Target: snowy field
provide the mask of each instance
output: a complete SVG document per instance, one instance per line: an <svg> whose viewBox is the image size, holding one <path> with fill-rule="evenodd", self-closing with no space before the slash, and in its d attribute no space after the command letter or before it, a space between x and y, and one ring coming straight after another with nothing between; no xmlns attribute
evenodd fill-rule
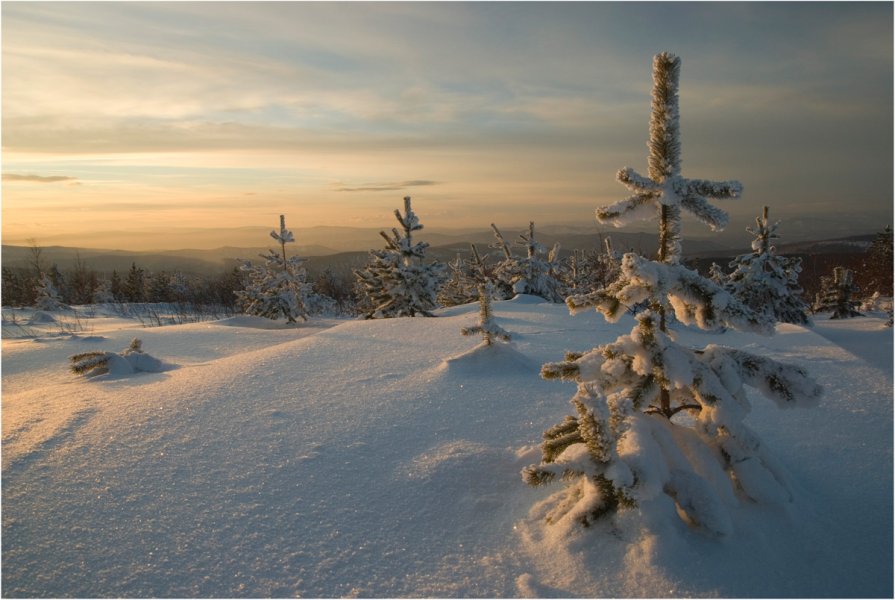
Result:
<svg viewBox="0 0 895 600"><path fill-rule="evenodd" d="M316 319L293 329L250 316L143 330L137 322L99 313L73 333L59 326L55 313L25 327L29 313L17 314L18 325L4 323L2 351L2 591L4 597L287 597L665 597L893 597L892 331L880 315L834 322L820 318L813 329L779 324L776 336L680 332L683 342L727 344L805 367L826 389L819 408L782 411L755 393L749 423L790 476L794 498L788 505L764 506L741 500L731 510L734 532L725 538L712 537L679 521L657 521L632 510L564 535L542 523L545 502L563 486L530 487L521 482L520 469L538 461L541 433L571 411L574 384L542 381L538 375L540 365L609 341L631 329L630 318L610 326L594 312L571 317L565 307L524 296L493 304L498 323L515 336L511 345L473 351L479 340L462 336L459 329L477 322L477 304L441 310L438 317L365 321ZM166 366L163 372L84 379L68 371L68 356L91 350L122 351L134 336Z"/></svg>

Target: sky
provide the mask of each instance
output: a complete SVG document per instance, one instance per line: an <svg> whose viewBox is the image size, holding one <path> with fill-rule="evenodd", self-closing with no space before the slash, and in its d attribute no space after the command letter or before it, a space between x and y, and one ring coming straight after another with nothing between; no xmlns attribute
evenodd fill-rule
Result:
<svg viewBox="0 0 895 600"><path fill-rule="evenodd" d="M614 175L624 165L646 173L652 55L665 50L681 56L682 173L685 177L742 181L744 197L717 203L731 214L730 230L742 232L766 204L794 237L875 232L893 220L893 5L889 2L707 3L591 2L470 3L2 2L2 242L84 240L108 231L137 237L147 231L158 248L185 246L173 232L195 228L222 229L220 246L227 245L225 228L277 225L281 213L292 227L327 225L390 228L406 194L428 228L487 228L492 221L509 228L529 222L594 226L594 209L628 196ZM684 237L710 235L703 225L685 224Z"/></svg>

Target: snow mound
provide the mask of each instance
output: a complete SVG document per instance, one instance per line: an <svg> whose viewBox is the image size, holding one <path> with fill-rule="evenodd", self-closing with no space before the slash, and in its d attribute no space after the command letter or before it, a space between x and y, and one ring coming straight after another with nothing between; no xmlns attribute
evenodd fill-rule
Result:
<svg viewBox="0 0 895 600"><path fill-rule="evenodd" d="M38 324L52 324L57 323L57 319L51 314L45 311L35 311L28 320L28 323L33 325Z"/></svg>
<svg viewBox="0 0 895 600"><path fill-rule="evenodd" d="M446 359L441 363L440 368L454 375L473 376L488 376L498 373L505 375L511 373L538 373L540 364L520 352L509 344L497 343L488 346L483 342L471 349L458 355Z"/></svg>
<svg viewBox="0 0 895 600"><path fill-rule="evenodd" d="M546 304L544 303L553 304L542 298L538 296L528 294L518 294L513 298L504 302L515 304L523 305L542 304Z"/></svg>
<svg viewBox="0 0 895 600"><path fill-rule="evenodd" d="M476 469L481 461L493 458L496 452L484 444L472 442L467 440L458 440L443 443L415 457L404 470L407 477L411 479L420 479L429 478L439 471L452 470Z"/></svg>
<svg viewBox="0 0 895 600"><path fill-rule="evenodd" d="M70 357L72 372L90 378L102 377L104 379L123 377L140 372L159 372L174 368L174 365L170 365L142 351L142 342L135 338L127 349L118 354L110 352L96 351L77 354Z"/></svg>

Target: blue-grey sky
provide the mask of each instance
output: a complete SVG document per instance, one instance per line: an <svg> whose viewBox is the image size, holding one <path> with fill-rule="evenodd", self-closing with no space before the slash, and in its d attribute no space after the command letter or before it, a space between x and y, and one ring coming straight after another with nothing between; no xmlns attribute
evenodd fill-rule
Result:
<svg viewBox="0 0 895 600"><path fill-rule="evenodd" d="M2 3L3 237L6 242L67 232L273 225L283 212L293 225L391 225L392 211L409 194L426 227L486 227L492 221L512 226L529 222L589 225L596 207L626 197L614 174L625 165L645 172L653 54L669 50L682 58L680 102L684 176L743 182L744 198L721 203L732 214L729 230L743 232L766 203L794 237L874 231L893 220L893 4L888 2L701 3L514 3L6 2ZM684 236L709 234L700 224L687 223Z"/></svg>

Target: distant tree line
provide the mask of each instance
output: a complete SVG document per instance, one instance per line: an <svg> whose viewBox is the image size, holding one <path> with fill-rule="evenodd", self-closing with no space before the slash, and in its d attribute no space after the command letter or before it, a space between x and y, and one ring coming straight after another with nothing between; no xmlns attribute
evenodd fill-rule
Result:
<svg viewBox="0 0 895 600"><path fill-rule="evenodd" d="M590 249L580 249L561 254L558 244L548 251L537 240L534 223L511 245L494 224L495 242L484 251L473 244L435 272L439 275L426 283L436 295L424 310L479 301L479 287L485 285L494 300L510 299L517 293L535 294L553 302L562 302L565 297L600 289L617 277L620 257L607 238ZM49 282L65 305L152 303L175 303L187 306L213 306L236 313L244 308L237 297L249 285L247 271L238 267L204 275L165 270L151 271L133 262L128 271L97 271L78 256L70 265L61 267L46 260L41 247L34 243L26 266L3 266L0 299L5 307L36 306L44 280ZM405 261L399 249L375 251L367 267L356 271L314 270L314 260L309 260L305 276L309 295L319 301L309 304L310 313L337 316L372 316L383 303L392 300L383 290L394 289L395 280L409 286L414 267L424 258L410 255ZM893 296L893 244L891 228L885 228L863 253L795 254L788 258L802 267L790 287L807 305L814 305L826 279L832 278L835 267L849 269L856 299ZM712 259L682 259L688 265L709 277L728 276L718 264L712 273ZM385 277L385 287L372 283L367 273L375 265L376 278ZM393 281L383 265L393 264L402 271ZM390 240L398 249L403 242ZM396 252L396 258L389 258L388 252Z"/></svg>

